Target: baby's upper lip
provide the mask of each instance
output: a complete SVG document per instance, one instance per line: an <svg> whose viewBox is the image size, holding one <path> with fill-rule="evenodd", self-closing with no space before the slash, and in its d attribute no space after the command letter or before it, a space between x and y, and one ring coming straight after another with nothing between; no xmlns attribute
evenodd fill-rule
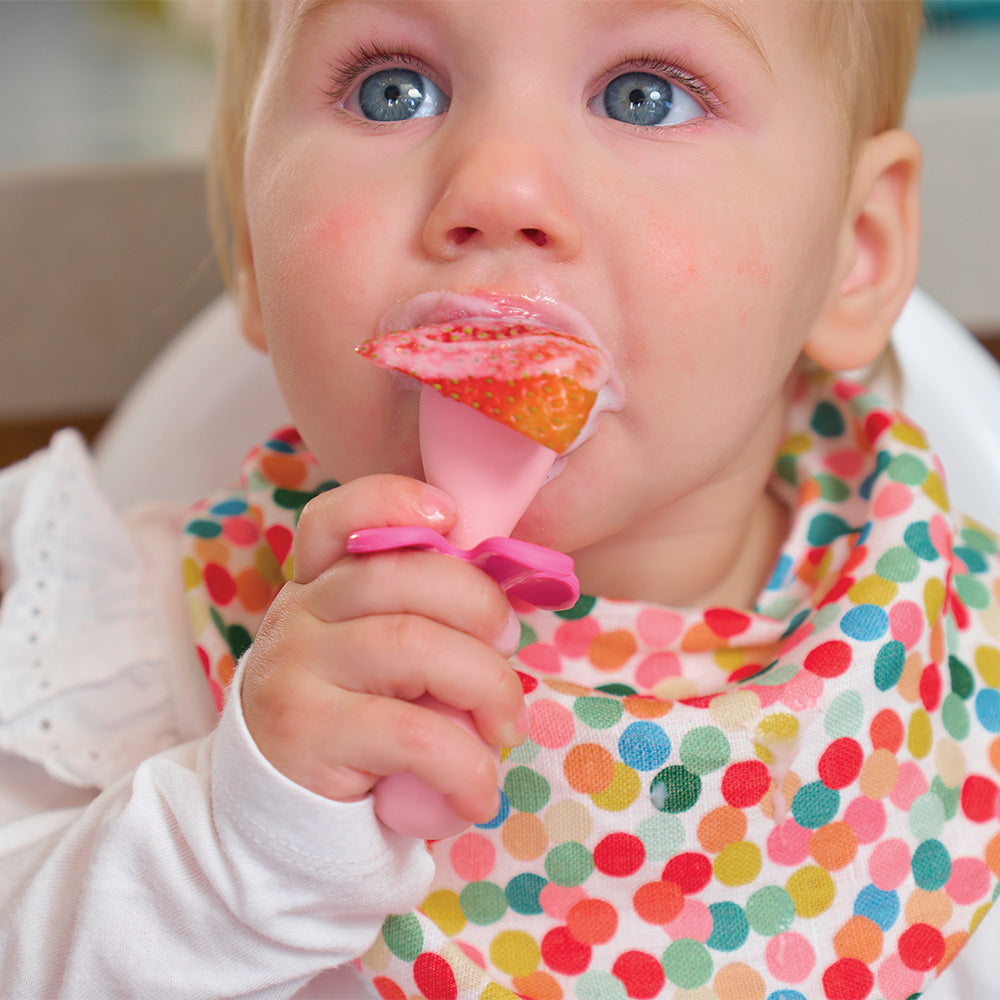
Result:
<svg viewBox="0 0 1000 1000"><path fill-rule="evenodd" d="M376 334L408 329L418 326L445 323L474 318L510 318L532 322L565 332L603 348L593 327L578 310L545 297L533 297L493 290L483 290L467 293L460 293L444 290L421 293L392 307L379 321Z"/></svg>

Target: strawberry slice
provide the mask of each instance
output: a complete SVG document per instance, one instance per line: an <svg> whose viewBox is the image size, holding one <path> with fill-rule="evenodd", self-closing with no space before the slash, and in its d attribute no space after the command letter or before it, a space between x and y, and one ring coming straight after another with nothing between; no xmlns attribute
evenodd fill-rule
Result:
<svg viewBox="0 0 1000 1000"><path fill-rule="evenodd" d="M588 342L564 332L528 323L513 323L508 320L479 320L420 327L386 334L370 339L356 348L357 352L382 367L408 374L448 398L461 402L562 455L578 437L609 374L603 353Z"/></svg>

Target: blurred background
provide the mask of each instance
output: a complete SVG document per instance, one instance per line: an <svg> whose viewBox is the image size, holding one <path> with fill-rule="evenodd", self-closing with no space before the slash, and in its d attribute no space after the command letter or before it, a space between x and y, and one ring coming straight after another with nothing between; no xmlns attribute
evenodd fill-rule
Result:
<svg viewBox="0 0 1000 1000"><path fill-rule="evenodd" d="M212 39L216 0L0 0L0 324L0 464L45 438L51 421L74 422L93 435L108 409L190 313L215 296L219 289L201 204L201 167L209 135L213 84ZM1000 355L1000 0L927 0L928 17L907 123L925 148L923 288ZM87 322L113 331L73 353L71 329L81 312L78 289L64 301L59 290L76 280L86 285ZM134 284L132 296L112 271L138 259L146 272L159 272L159 285ZM90 251L109 254L106 287L88 270ZM177 248L169 260L157 258L151 249L160 235ZM15 427L27 428L28 439L14 440Z"/></svg>

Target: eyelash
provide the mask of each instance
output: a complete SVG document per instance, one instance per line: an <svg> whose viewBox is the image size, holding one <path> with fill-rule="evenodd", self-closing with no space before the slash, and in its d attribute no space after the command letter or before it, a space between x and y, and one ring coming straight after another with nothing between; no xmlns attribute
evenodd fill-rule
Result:
<svg viewBox="0 0 1000 1000"><path fill-rule="evenodd" d="M376 42L371 44L359 43L339 65L328 62L328 83L324 93L334 107L339 107L356 83L370 70L389 65L405 66L430 77L425 61L407 49L393 50L385 48ZM676 82L687 90L713 115L720 113L725 106L709 83L695 76L676 64L654 55L624 56L604 72L598 93L619 74L636 71L650 72Z"/></svg>

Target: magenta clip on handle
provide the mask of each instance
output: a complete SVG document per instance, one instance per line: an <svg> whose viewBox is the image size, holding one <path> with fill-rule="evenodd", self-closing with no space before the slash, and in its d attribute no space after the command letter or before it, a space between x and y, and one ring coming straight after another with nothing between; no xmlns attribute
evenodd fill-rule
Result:
<svg viewBox="0 0 1000 1000"><path fill-rule="evenodd" d="M502 537L488 538L470 550L457 549L440 534L427 527L393 526L358 530L347 538L347 551L353 554L377 553L402 548L415 548L439 551L477 566L494 579L508 595L545 610L562 610L572 607L579 598L580 590L572 559L563 553L524 541Z"/></svg>
<svg viewBox="0 0 1000 1000"><path fill-rule="evenodd" d="M456 548L440 534L427 527L393 526L359 530L348 537L346 547L351 554L377 553L402 548L417 548L438 551L478 566L494 579L507 594L544 609L561 610L573 606L580 595L571 557L544 547L503 537L489 538L468 551ZM442 794L408 771L383 777L373 788L374 811L382 823L404 835L430 840L456 836L470 824L455 814ZM426 694L417 703L447 716L455 723L474 735L478 733L469 713L457 710ZM499 755L494 748L490 748L498 764Z"/></svg>

